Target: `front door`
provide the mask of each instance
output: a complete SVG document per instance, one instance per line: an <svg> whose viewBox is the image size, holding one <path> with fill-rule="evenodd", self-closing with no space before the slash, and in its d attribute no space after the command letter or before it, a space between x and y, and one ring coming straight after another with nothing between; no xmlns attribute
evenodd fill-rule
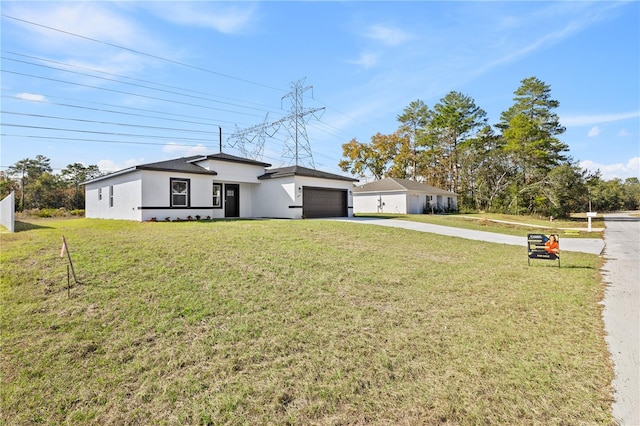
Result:
<svg viewBox="0 0 640 426"><path fill-rule="evenodd" d="M225 184L225 188L224 192L225 196L225 217L239 217L239 184Z"/></svg>

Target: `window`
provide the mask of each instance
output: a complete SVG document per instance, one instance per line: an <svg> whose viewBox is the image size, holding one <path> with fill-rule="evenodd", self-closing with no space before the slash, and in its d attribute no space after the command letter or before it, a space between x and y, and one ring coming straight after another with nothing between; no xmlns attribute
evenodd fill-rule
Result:
<svg viewBox="0 0 640 426"><path fill-rule="evenodd" d="M98 200L101 201L102 199L102 188L100 188L102 187L98 188Z"/></svg>
<svg viewBox="0 0 640 426"><path fill-rule="evenodd" d="M189 207L189 179L175 179L171 178L171 207Z"/></svg>
<svg viewBox="0 0 640 426"><path fill-rule="evenodd" d="M113 207L114 205L114 191L113 186L109 186L109 207Z"/></svg>
<svg viewBox="0 0 640 426"><path fill-rule="evenodd" d="M213 207L216 208L222 208L222 201L221 197L222 189L222 184L218 183L213 183Z"/></svg>

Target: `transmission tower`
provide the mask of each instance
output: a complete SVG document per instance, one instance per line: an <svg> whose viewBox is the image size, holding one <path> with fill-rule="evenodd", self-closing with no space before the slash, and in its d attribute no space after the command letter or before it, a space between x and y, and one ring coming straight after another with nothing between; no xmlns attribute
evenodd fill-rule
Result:
<svg viewBox="0 0 640 426"><path fill-rule="evenodd" d="M311 86L303 87L304 78L291 84L292 91L282 97L281 101L289 97L292 99L291 103L290 114L274 122L268 123L268 113L262 123L242 130L236 127L236 131L227 138L231 146L239 150L245 158L262 159L264 152L264 146L267 138L273 138L282 126L287 130L288 134L284 147L283 157L291 159L290 163L297 165L307 164L315 169L312 153L306 130L306 124L312 116L319 119L315 114L325 108L313 108L307 109L303 108L303 93L313 87Z"/></svg>
<svg viewBox="0 0 640 426"><path fill-rule="evenodd" d="M262 159L264 152L264 146L267 137L273 137L279 128L278 122L272 123L268 123L268 112L262 123L251 127L240 130L236 124L236 131L228 137L228 141L231 140L230 145L238 150L245 158L256 159Z"/></svg>
<svg viewBox="0 0 640 426"><path fill-rule="evenodd" d="M325 110L322 108L317 108L307 109L303 108L303 93L312 88L312 86L303 87L305 77L291 84L292 91L280 99L292 98L290 113L284 125L290 137L285 142L285 146L283 156L291 159L296 166L304 164L308 158L310 168L315 169L312 153L306 129L306 124L313 115L317 120L320 117L314 116L316 112Z"/></svg>

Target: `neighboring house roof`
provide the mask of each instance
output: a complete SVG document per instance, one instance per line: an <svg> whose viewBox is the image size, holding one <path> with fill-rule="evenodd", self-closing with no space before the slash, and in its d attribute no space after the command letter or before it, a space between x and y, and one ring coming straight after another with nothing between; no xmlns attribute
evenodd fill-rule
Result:
<svg viewBox="0 0 640 426"><path fill-rule="evenodd" d="M358 179L325 172L300 166L291 166L287 167L272 169L266 171L264 175L258 177L259 180L278 178L292 176L301 176L345 181L358 182Z"/></svg>
<svg viewBox="0 0 640 426"><path fill-rule="evenodd" d="M368 183L354 188L353 192L356 193L377 192L394 191L408 191L423 192L431 194L454 196L457 194L422 183L410 180L397 178L383 178L383 179Z"/></svg>

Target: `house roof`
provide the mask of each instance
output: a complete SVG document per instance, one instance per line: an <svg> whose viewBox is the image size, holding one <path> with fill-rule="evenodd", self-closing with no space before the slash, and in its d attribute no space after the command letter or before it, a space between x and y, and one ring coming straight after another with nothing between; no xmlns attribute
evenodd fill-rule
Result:
<svg viewBox="0 0 640 426"><path fill-rule="evenodd" d="M286 177L291 176L302 176L326 179L349 181L354 182L358 182L358 179L325 172L301 166L291 166L267 170L265 174L257 178L261 180Z"/></svg>
<svg viewBox="0 0 640 426"><path fill-rule="evenodd" d="M235 162L239 163L259 166L264 167L270 167L271 164L245 158L232 155L220 152L220 153L204 156L195 157L191 162L195 162L209 159L210 160L224 161L231 162Z"/></svg>
<svg viewBox="0 0 640 426"><path fill-rule="evenodd" d="M139 165L124 169L98 177L82 183L82 185L107 179L112 177L129 173L139 170L165 171L176 172L180 172L194 174L217 175L217 172L208 170L192 163L192 161L203 157L201 156L190 156L169 160Z"/></svg>
<svg viewBox="0 0 640 426"><path fill-rule="evenodd" d="M216 154L185 157L169 160L139 165L101 176L83 183L85 184L110 178L115 176L132 172L138 170L145 170L179 172L194 174L217 175L215 171L206 169L196 164L198 162L208 160L212 160L238 163L258 166L267 168L271 166L271 164L235 156L223 153ZM303 176L357 182L358 180L352 178L320 171L300 166L285 167L267 170L264 175L258 177L258 179L265 179L278 178L288 176Z"/></svg>
<svg viewBox="0 0 640 426"><path fill-rule="evenodd" d="M439 195L457 195L457 194L422 183L410 180L397 178L383 178L383 179L368 183L354 188L353 192L356 193L376 192L391 191L413 191Z"/></svg>
<svg viewBox="0 0 640 426"><path fill-rule="evenodd" d="M135 166L134 169L141 170L173 171L183 172L195 174L204 174L215 175L218 173L203 168L193 163L192 161L201 157L193 156L191 157L185 157L164 161Z"/></svg>

